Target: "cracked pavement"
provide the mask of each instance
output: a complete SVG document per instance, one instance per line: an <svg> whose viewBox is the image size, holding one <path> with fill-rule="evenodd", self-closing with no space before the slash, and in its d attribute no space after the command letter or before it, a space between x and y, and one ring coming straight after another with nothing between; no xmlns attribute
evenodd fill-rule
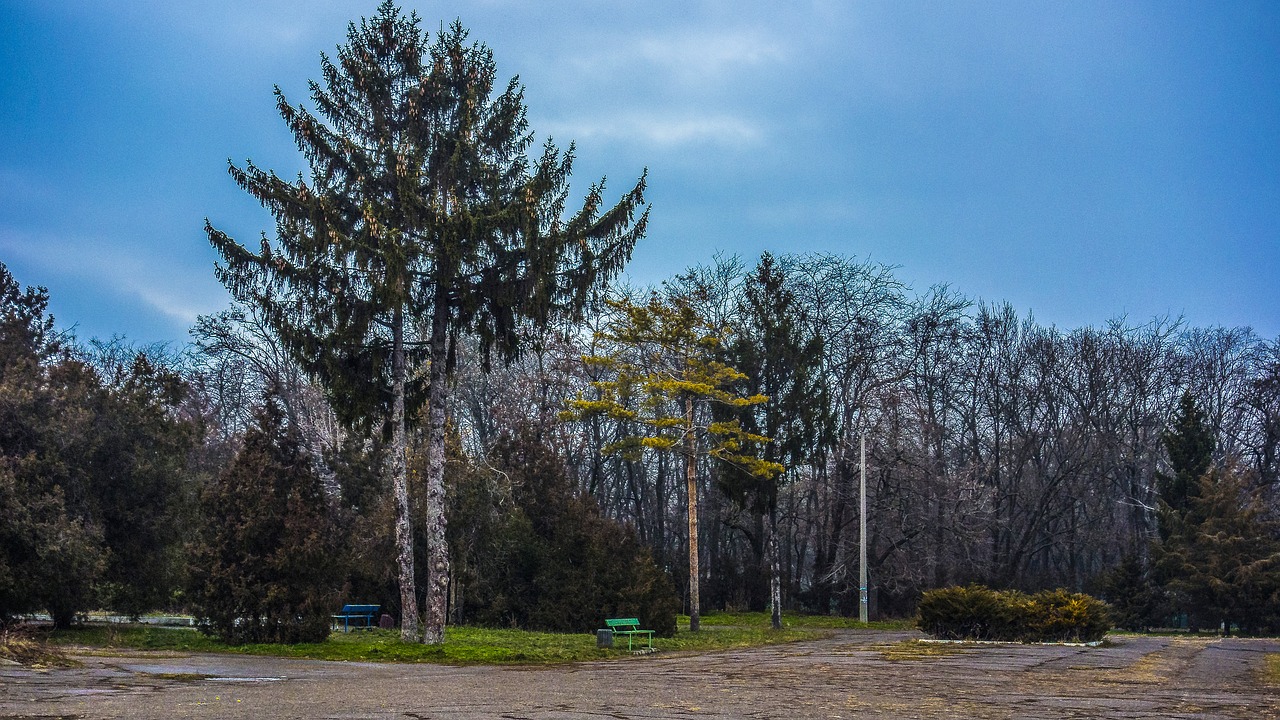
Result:
<svg viewBox="0 0 1280 720"><path fill-rule="evenodd" d="M0 668L0 720L214 718L326 719L371 718L556 720L560 719L739 718L1213 718L1280 719L1280 686L1265 684L1261 675L1265 654L1280 652L1280 640L1173 637L1117 637L1104 647L1008 645L948 646L933 653L897 645L918 635L910 632L844 631L822 640L700 655L659 654L608 661L546 667L462 667L420 664L351 663L228 655L137 652L75 655L85 666L68 669Z"/></svg>

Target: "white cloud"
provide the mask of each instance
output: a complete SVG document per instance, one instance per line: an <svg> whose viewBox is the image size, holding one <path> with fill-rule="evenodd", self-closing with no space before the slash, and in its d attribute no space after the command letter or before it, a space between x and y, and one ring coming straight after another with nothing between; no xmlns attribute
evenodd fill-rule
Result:
<svg viewBox="0 0 1280 720"><path fill-rule="evenodd" d="M748 120L730 115L667 115L651 113L622 113L617 115L578 119L570 122L550 123L549 128L552 135L584 140L594 139L617 142L638 142L646 145L666 148L696 144L728 145L732 146L751 145L760 142L764 134L760 126Z"/></svg>
<svg viewBox="0 0 1280 720"><path fill-rule="evenodd" d="M643 62L663 67L670 73L707 82L717 82L724 75L740 68L785 61L787 54L781 45L761 32L733 30L688 32L674 35L652 36L638 39L630 52Z"/></svg>
<svg viewBox="0 0 1280 720"><path fill-rule="evenodd" d="M6 259L11 259L36 270L49 281L19 277L20 283L34 285L54 285L53 279L60 277L82 288L81 293L92 295L104 292L136 298L163 315L189 325L200 315L217 309L226 303L225 294L209 272L201 274L180 266L139 244L134 248L115 239L59 235L35 235L0 227L0 246Z"/></svg>

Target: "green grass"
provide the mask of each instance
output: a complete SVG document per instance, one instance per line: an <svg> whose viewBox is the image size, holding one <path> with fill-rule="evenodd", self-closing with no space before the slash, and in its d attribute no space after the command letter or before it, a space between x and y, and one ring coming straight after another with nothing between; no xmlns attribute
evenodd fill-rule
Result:
<svg viewBox="0 0 1280 720"><path fill-rule="evenodd" d="M332 634L328 642L291 645L261 644L230 646L191 630L128 625L86 627L50 633L47 641L54 645L79 646L91 651L121 649L160 650L187 652L218 652L342 661L419 662L450 664L546 664L630 658L625 646L599 650L594 634L564 634L457 626L448 628L443 647L400 642L398 632L379 630ZM709 627L698 633L678 632L674 638L655 638L654 647L661 651L702 652L767 645L821 637L822 631L794 628L777 631L762 627Z"/></svg>
<svg viewBox="0 0 1280 720"><path fill-rule="evenodd" d="M1267 682L1275 684L1280 684L1280 653L1270 653L1265 656L1263 672L1263 677Z"/></svg>

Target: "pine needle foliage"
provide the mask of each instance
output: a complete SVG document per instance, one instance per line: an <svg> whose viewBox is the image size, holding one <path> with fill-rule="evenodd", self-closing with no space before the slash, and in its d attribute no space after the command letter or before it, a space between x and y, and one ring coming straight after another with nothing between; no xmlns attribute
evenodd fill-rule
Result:
<svg viewBox="0 0 1280 720"><path fill-rule="evenodd" d="M1210 468L1216 447L1215 437L1204 413L1199 407L1193 395L1188 391L1181 396L1178 409L1170 429L1161 436L1169 459L1170 472L1157 474L1160 498L1170 511L1177 515L1185 514L1189 504L1199 490L1199 480ZM1162 535L1168 523L1162 523Z"/></svg>
<svg viewBox="0 0 1280 720"><path fill-rule="evenodd" d="M669 576L654 563L650 550L641 543L634 529L602 514L593 497L576 494L572 478L560 458L536 429L525 424L500 437L490 455L490 468L510 484L511 496L484 534L483 552L474 554L471 589L464 603L467 616L480 624L562 632L593 632L609 617L638 617L645 628L654 629L661 636L674 635L679 604Z"/></svg>
<svg viewBox="0 0 1280 720"><path fill-rule="evenodd" d="M578 315L599 283L622 269L647 222L643 177L615 206L604 207L604 180L590 188L580 208L566 218L574 147L563 153L548 140L534 160L522 88L515 78L499 89L492 51L483 44L468 43L468 31L456 21L432 42L414 14L404 16L392 2L384 2L375 17L350 26L347 44L338 48L336 59L321 55L323 83L310 82L314 111L292 104L277 86L277 108L310 166L310 179L287 180L250 162L229 166L234 181L276 216L276 241L262 240L256 253L206 222L210 242L224 257L216 275L238 298L258 306L304 366L323 381L344 419L355 425L384 422L390 407L392 331L399 319L444 315L451 330L474 333L485 352L517 353L522 322L544 323L560 314ZM423 377L407 380L408 416L425 400ZM410 367L427 359L421 342L406 343Z"/></svg>
<svg viewBox="0 0 1280 720"><path fill-rule="evenodd" d="M1245 633L1280 630L1280 531L1280 527L1271 515L1262 496L1250 486L1250 473L1232 465L1211 468L1199 478L1183 513L1165 510L1161 520L1169 526L1168 537L1154 546L1152 556L1178 606L1186 608L1194 625L1220 626L1225 635L1236 625Z"/></svg>
<svg viewBox="0 0 1280 720"><path fill-rule="evenodd" d="M47 610L58 626L68 626L78 614L99 606L134 615L167 603L180 583L182 524L187 506L183 483L198 428L179 413L189 387L175 372L152 362L145 353L121 352L115 365L96 362L68 336L54 332L53 319L46 314L48 295L43 289L23 289L0 263L0 624L15 614Z"/></svg>
<svg viewBox="0 0 1280 720"><path fill-rule="evenodd" d="M713 326L701 318L686 297L665 298L653 292L645 304L636 304L627 299L606 301L614 316L595 339L612 353L584 356L582 361L602 379L591 382L592 392L567 400L567 409L560 414L561 420L576 421L597 414L627 423L637 431L604 447L603 452L637 460L647 450L671 452L695 461L698 454L721 461L753 476L772 479L784 467L748 451L769 444L770 438L746 430L738 419L714 420L709 412L690 412L693 405L702 411L713 405L736 408L762 404L769 398L761 393L746 396L734 393L734 385L747 377L718 358L731 330ZM698 441L693 447L688 444L690 437Z"/></svg>

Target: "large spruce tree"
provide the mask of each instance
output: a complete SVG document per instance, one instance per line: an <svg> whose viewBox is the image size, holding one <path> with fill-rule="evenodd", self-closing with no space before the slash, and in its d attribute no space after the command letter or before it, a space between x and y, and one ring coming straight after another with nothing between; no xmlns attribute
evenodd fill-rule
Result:
<svg viewBox="0 0 1280 720"><path fill-rule="evenodd" d="M418 622L405 461L406 427L426 404L428 577L425 643L442 643L449 569L443 481L445 412L452 345L462 333L475 336L486 356L510 357L518 351L523 328L579 315L597 288L621 269L645 227L644 176L612 207L603 206L603 182L591 187L577 211L566 214L573 147L562 154L549 140L533 161L522 88L514 79L498 90L492 53L484 44L468 43L466 30L457 21L434 39L388 0L373 17L351 25L335 60L321 55L323 83L310 83L315 113L289 103L277 87L277 106L310 165L310 179L285 180L250 163L230 170L236 181L276 216L276 240L253 252L206 223L209 239L225 259L217 274L239 300L258 306L299 362L322 383L341 418L353 428L385 431L390 437L389 469L397 505L396 531L403 637L415 637Z"/></svg>
<svg viewBox="0 0 1280 720"><path fill-rule="evenodd" d="M1252 488L1253 473L1231 464L1213 466L1197 479L1182 512L1166 514L1167 537L1154 546L1152 555L1178 607L1187 611L1192 627L1219 626L1225 636L1237 624L1245 634L1266 630L1275 633L1280 614L1276 607L1280 597L1280 530L1260 492Z"/></svg>
<svg viewBox="0 0 1280 720"><path fill-rule="evenodd" d="M1163 434L1162 439L1168 455L1170 473L1157 473L1159 495L1167 511L1182 515L1186 513L1189 503L1199 491L1199 479L1211 468L1216 444L1212 430L1190 391L1185 391L1180 398L1178 410L1173 420L1172 427ZM1167 537L1167 523L1161 523L1161 535Z"/></svg>

